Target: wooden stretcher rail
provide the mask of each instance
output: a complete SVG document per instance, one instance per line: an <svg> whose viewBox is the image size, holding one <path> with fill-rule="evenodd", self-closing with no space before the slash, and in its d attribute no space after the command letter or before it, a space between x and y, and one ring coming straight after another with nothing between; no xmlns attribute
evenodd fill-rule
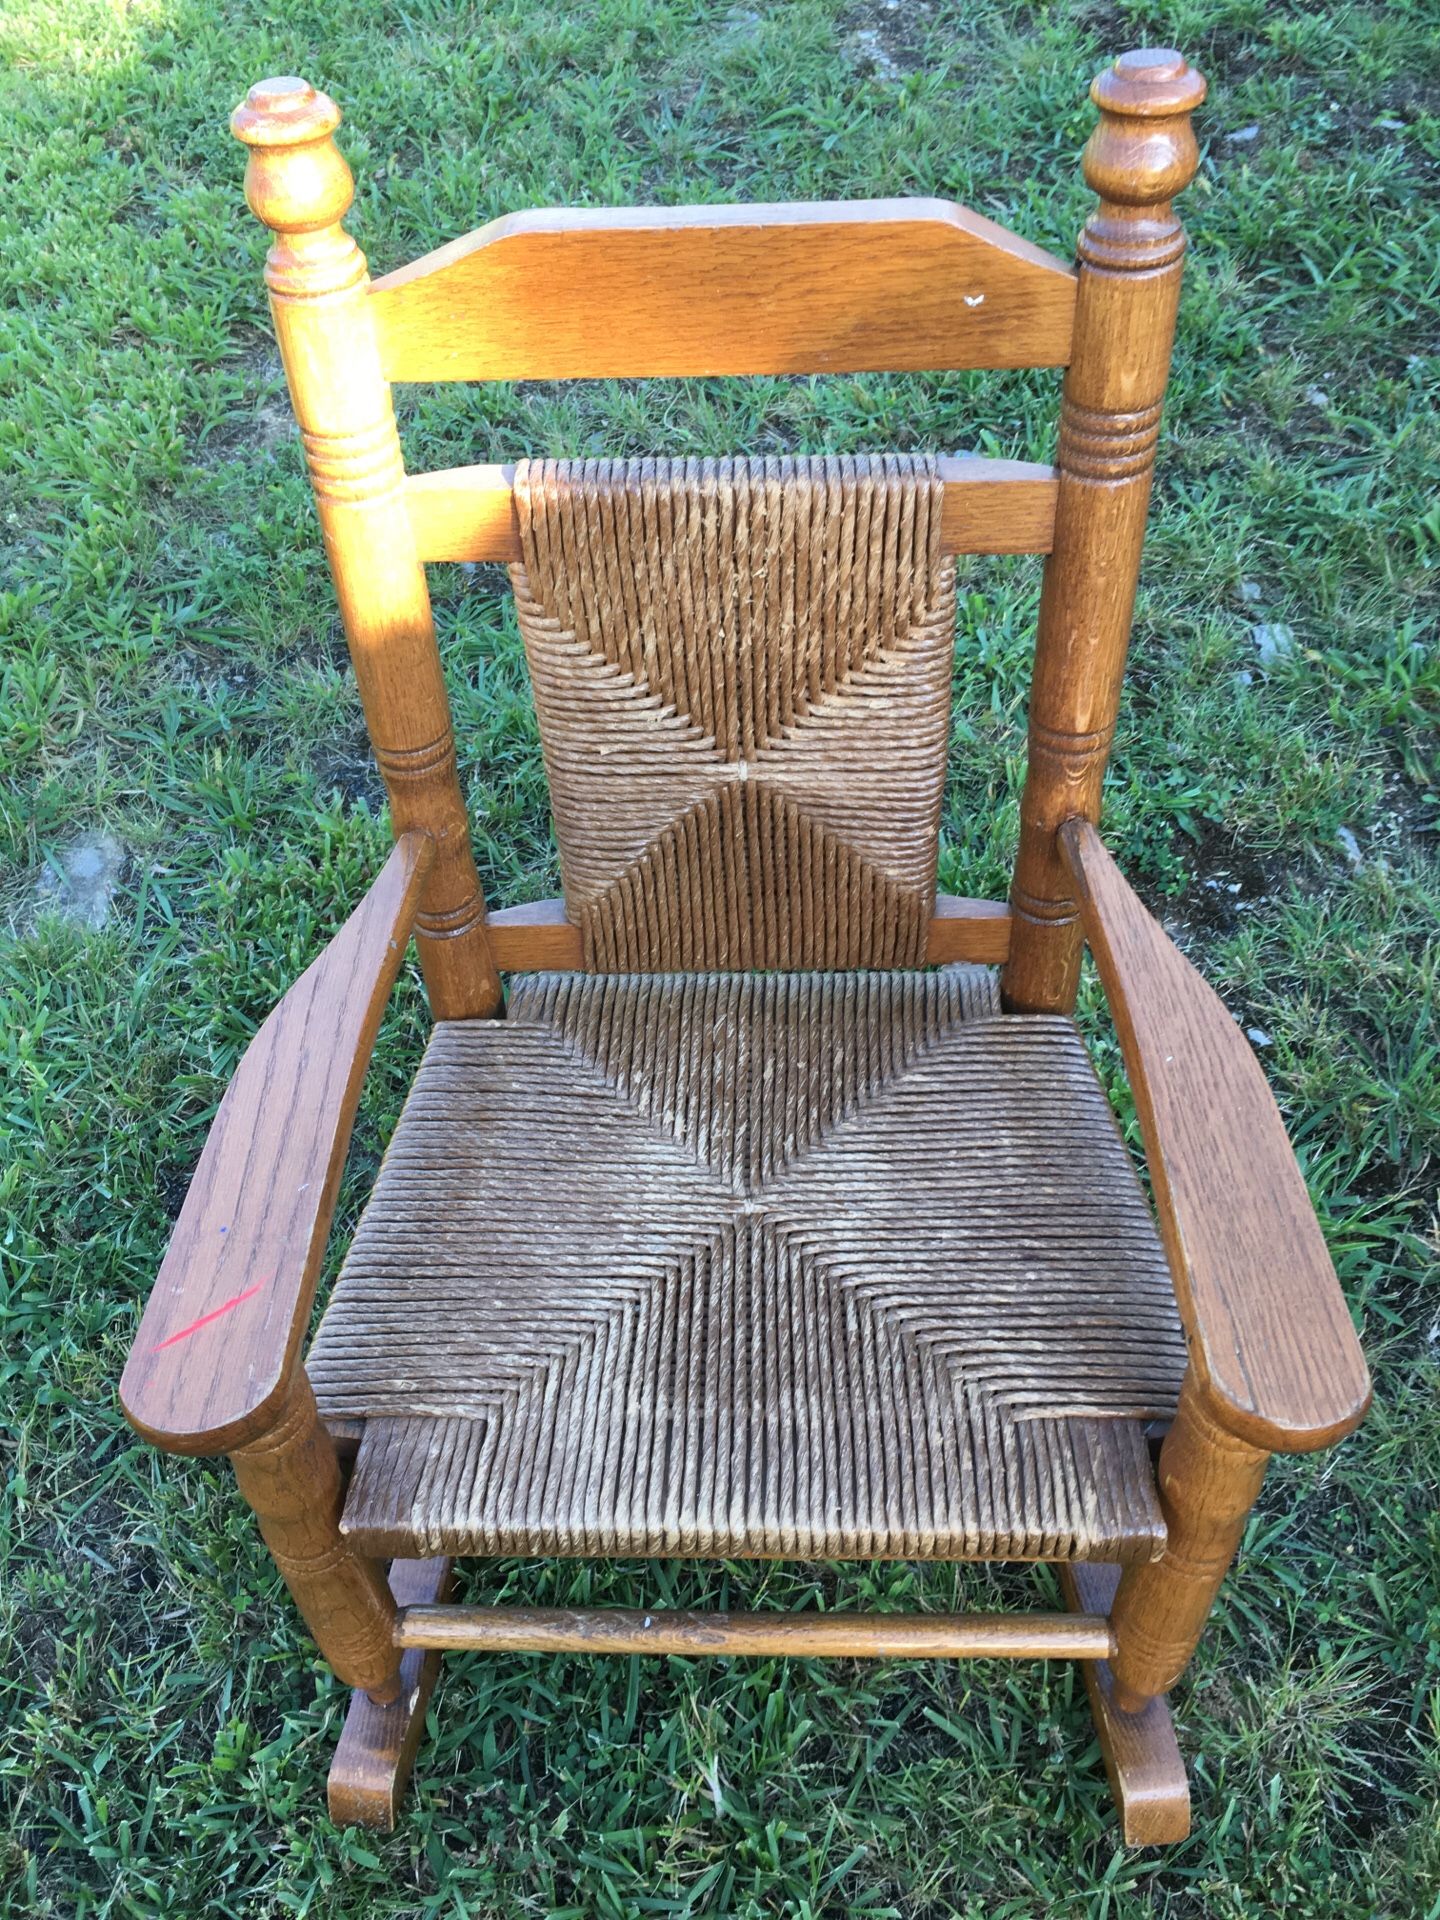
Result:
<svg viewBox="0 0 1440 1920"><path fill-rule="evenodd" d="M932 198L838 203L529 211L501 218L374 282L368 296L384 373L390 381L568 379L1064 366L1071 355L1077 277L1062 261L969 210Z"/></svg>
<svg viewBox="0 0 1440 1920"><path fill-rule="evenodd" d="M1053 543L1057 485L1054 469L1043 464L963 455L941 457L940 470L946 486L941 541L949 553L1048 553ZM477 465L410 476L404 494L419 558L422 562L468 561L508 562L520 559L520 540L513 499L513 465Z"/></svg>
<svg viewBox="0 0 1440 1920"><path fill-rule="evenodd" d="M744 1614L414 1605L399 1610L394 1638L398 1647L457 1651L886 1658L1025 1658L1108 1659L1114 1648L1108 1618L1089 1614L994 1615L990 1614Z"/></svg>
<svg viewBox="0 0 1440 1920"><path fill-rule="evenodd" d="M551 899L496 911L487 918L487 933L495 965L502 971L576 970L584 966L580 929L566 918L564 900ZM936 965L959 961L998 965L1004 963L1010 948L1011 912L1005 903L942 895L937 898L927 940L926 962Z"/></svg>

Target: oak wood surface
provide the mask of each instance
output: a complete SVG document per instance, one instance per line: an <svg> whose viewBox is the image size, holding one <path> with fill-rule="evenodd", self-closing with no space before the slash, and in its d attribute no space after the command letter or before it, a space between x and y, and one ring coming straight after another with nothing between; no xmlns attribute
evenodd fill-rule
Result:
<svg viewBox="0 0 1440 1920"><path fill-rule="evenodd" d="M492 948L501 971L577 970L583 966L583 949L580 929L566 917L564 898L555 898L497 910L490 917Z"/></svg>
<svg viewBox="0 0 1440 1920"><path fill-rule="evenodd" d="M345 1488L334 1441L321 1423L312 1389L302 1368L285 1381L283 1404L273 1410L262 1434L233 1446L231 1461L240 1490L257 1517L265 1543L328 1664L343 1682L369 1691L376 1700L393 1701L400 1691L400 1662L392 1639L396 1607L380 1563L361 1554L339 1531ZM234 1358L243 1367L246 1353L242 1344Z"/></svg>
<svg viewBox="0 0 1440 1920"><path fill-rule="evenodd" d="M1159 1220L1199 1381L1216 1421L1257 1449L1300 1451L1326 1446L1358 1425L1370 1401L1370 1379L1329 1254L1264 1073L1229 1011L1164 933L1124 880L1090 822L1075 819L1061 829L1060 840L1079 900L1081 919L1109 1001L1139 1114Z"/></svg>
<svg viewBox="0 0 1440 1920"><path fill-rule="evenodd" d="M397 1646L463 1651L881 1658L1105 1658L1113 1648L1109 1621L1102 1615L888 1614L736 1614L665 1611L408 1606L399 1610L395 1632Z"/></svg>
<svg viewBox="0 0 1440 1920"><path fill-rule="evenodd" d="M385 375L394 381L690 376L1064 365L1069 357L1076 286L1065 264L982 217L945 201L920 199L840 203L530 211L501 218L374 282L370 297Z"/></svg>
<svg viewBox="0 0 1440 1920"><path fill-rule="evenodd" d="M426 835L411 832L401 839L361 905L273 1011L251 1041L217 1111L120 1382L122 1404L136 1430L168 1450L198 1454L229 1451L264 1434L286 1397L305 1333L360 1090L388 994L399 968L434 849Z"/></svg>
<svg viewBox="0 0 1440 1920"><path fill-rule="evenodd" d="M1111 1662L1114 1703L1134 1714L1180 1679L1198 1642L1225 1576L1241 1542L1247 1518L1260 1490L1270 1454L1233 1435L1217 1419L1213 1401L1192 1363L1183 1385L1176 1417L1161 1447L1158 1480L1167 1533L1166 1554L1152 1566L1155 1578L1132 1582L1123 1572L1112 1610L1117 1645Z"/></svg>
<svg viewBox="0 0 1440 1920"><path fill-rule="evenodd" d="M491 949L498 967L505 971L577 970L584 964L580 929L566 918L564 899L549 899L491 912L488 923ZM1003 963L1009 948L1010 910L1006 903L938 894L927 937L926 962L935 965L964 961L995 965Z"/></svg>
<svg viewBox="0 0 1440 1920"><path fill-rule="evenodd" d="M382 373L367 298L367 262L340 222L354 196L351 174L332 137L341 117L334 103L299 79L283 78L257 84L231 119L232 132L249 148L245 190L251 210L275 235L264 271L276 335L303 444L328 559L375 757L386 786L395 835L418 828L432 836L436 850L416 922L417 953L436 1018L464 1018L494 1012L500 1001L499 979L485 939L485 912L458 780L452 726L423 565L416 555L405 503L403 462L389 388Z"/></svg>
<svg viewBox="0 0 1440 1920"><path fill-rule="evenodd" d="M1123 55L1090 89L1101 116L1084 153L1084 173L1101 200L1080 234L1075 336L1063 390L1057 457L1059 484L1053 547L1045 569L1030 698L1027 771L1011 900L1015 915L1012 949L1002 983L1007 1006L1016 1011L1070 1012L1075 1002L1081 944L1073 896L1054 836L1063 820L1079 813L1096 820L1118 707L1178 301L1185 236L1170 203L1193 175L1199 154L1188 115L1205 97L1205 80L1175 51L1152 49Z"/></svg>
<svg viewBox="0 0 1440 1920"><path fill-rule="evenodd" d="M1083 1660L1082 1672L1105 1768L1120 1817L1124 1842L1131 1846L1173 1844L1188 1836L1191 1821L1190 1792L1169 1708L1163 1696L1152 1698L1141 1713L1129 1714L1116 1707L1113 1675L1108 1660ZM1068 1605L1077 1613L1106 1614L1111 1608L1119 1578L1119 1569L1102 1563L1077 1563L1059 1568L1059 1578Z"/></svg>
<svg viewBox="0 0 1440 1920"><path fill-rule="evenodd" d="M942 894L936 896L934 913L928 931L926 949L926 964L938 965L959 961L996 965L1003 963L1008 956L1011 930L1011 913L1006 903Z"/></svg>
<svg viewBox="0 0 1440 1920"><path fill-rule="evenodd" d="M940 456L939 467L945 490L941 544L946 553L1047 553L1053 538L1057 482L1054 470L1041 464L976 456ZM512 562L522 556L514 493L514 465L480 465L412 475L406 481L406 501L418 557L425 562L468 561Z"/></svg>
<svg viewBox="0 0 1440 1920"><path fill-rule="evenodd" d="M427 1707L439 1672L440 1652L409 1648L400 1657L398 1696L392 1701L379 1704L361 1688L354 1693L328 1775L327 1804L331 1819L338 1825L361 1825L376 1831L392 1832L424 1732ZM444 1602L450 1585L452 1563L443 1557L420 1560L396 1560L389 1570L388 1585L398 1607Z"/></svg>

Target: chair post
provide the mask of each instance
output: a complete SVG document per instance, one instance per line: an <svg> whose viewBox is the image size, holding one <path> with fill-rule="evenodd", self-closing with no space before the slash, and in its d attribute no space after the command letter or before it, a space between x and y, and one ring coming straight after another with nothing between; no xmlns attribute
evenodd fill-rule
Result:
<svg viewBox="0 0 1440 1920"><path fill-rule="evenodd" d="M1001 989L1011 1011L1069 1012L1074 1006L1082 944L1073 889L1055 835L1067 817L1096 819L1119 699L1177 308L1185 236L1170 202L1194 174L1199 156L1189 116L1205 95L1205 81L1175 51L1148 50L1122 55L1091 87L1101 118L1084 151L1084 177L1101 199L1079 235L1077 300L1072 355L1065 379L1057 450L1058 498L1053 548L1046 565L1037 634L1019 848L1011 893L1013 942Z"/></svg>
<svg viewBox="0 0 1440 1920"><path fill-rule="evenodd" d="M229 1456L241 1491L258 1518L261 1534L325 1659L343 1683L366 1691L377 1703L395 1700L400 1689L400 1652L394 1638L397 1609L382 1566L357 1554L338 1530L345 1489L334 1443L321 1422L308 1378L302 1369L276 1425Z"/></svg>
<svg viewBox="0 0 1440 1920"><path fill-rule="evenodd" d="M1199 1641L1220 1586L1240 1544L1247 1518L1258 1495L1270 1455L1227 1432L1214 1418L1192 1364L1186 1374L1174 1423L1162 1444L1158 1473L1160 1500L1167 1527L1167 1548L1158 1560L1125 1568L1110 1614L1118 1648L1111 1660L1115 1704L1129 1714L1141 1713L1152 1698L1165 1692L1181 1677Z"/></svg>
<svg viewBox="0 0 1440 1920"><path fill-rule="evenodd" d="M383 376L367 299L369 282L365 257L339 223L353 199L353 177L331 138L341 118L334 103L299 79L259 82L231 118L232 131L250 150L245 186L249 207L276 237L265 266L274 324L302 437L329 560L373 747L389 793L394 833L421 827L437 844L415 929L421 967L437 1019L491 1014L501 1000L456 765L452 727L423 567L418 560L404 496L404 469L388 384Z"/></svg>

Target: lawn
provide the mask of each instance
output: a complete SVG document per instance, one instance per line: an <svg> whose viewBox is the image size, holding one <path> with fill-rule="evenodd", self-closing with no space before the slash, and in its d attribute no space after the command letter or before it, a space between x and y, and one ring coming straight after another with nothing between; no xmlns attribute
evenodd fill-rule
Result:
<svg viewBox="0 0 1440 1920"><path fill-rule="evenodd" d="M1440 1436L1434 1198L1440 1114L1436 1013L1440 302L1440 23L1431 0L1316 8L1257 1L704 5L703 0L416 1L10 0L0 25L3 499L0 503L0 1313L4 1495L0 1523L0 1912L7 1916L431 1915L1366 1916L1440 1915ZM943 193L1066 255L1084 211L1085 83L1105 57L1147 40L1177 43L1210 75L1202 171L1185 204L1193 244L1107 821L1118 856L1254 1037L1292 1131L1378 1380L1373 1415L1337 1453L1275 1465L1207 1640L1176 1701L1197 1804L1194 1838L1167 1854L1120 1847L1076 1670L1041 1667L455 1659L441 1678L413 1801L393 1838L334 1831L323 1816L323 1779L345 1702L299 1627L222 1463L164 1461L135 1442L115 1404L120 1364L219 1092L255 1025L360 895L388 839L261 292L262 235L244 209L227 113L254 78L299 71L338 97L359 189L351 225L378 271L506 210L537 204ZM1050 458L1056 383L1048 374L403 391L402 428L415 467L532 453L939 448ZM499 569L438 567L432 573L482 877L502 905L558 890L523 659ZM966 563L942 886L999 896L1013 852L1038 562ZM908 1567L503 1565L475 1569L475 1593L642 1604L985 1604L1052 1593L1048 1574ZM392 1127L426 1022L413 965L398 990L363 1101L338 1245ZM104 834L117 881L100 927L67 916L66 858ZM1128 1097L1091 979L1081 1010L1122 1110Z"/></svg>

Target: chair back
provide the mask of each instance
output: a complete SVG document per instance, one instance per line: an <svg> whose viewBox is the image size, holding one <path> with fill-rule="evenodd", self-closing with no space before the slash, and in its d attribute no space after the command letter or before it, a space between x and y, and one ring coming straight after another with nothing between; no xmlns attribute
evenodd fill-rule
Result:
<svg viewBox="0 0 1440 1920"><path fill-rule="evenodd" d="M1085 153L1086 178L1101 197L1081 236L1077 270L971 212L937 201L528 213L497 221L376 282L341 223L354 187L333 139L339 110L300 80L254 87L231 124L251 150L246 196L275 237L265 276L361 694L397 833L422 827L437 843L417 935L435 1015L459 1019L496 1010L501 965L633 970L914 966L951 958L1002 959L1012 1007L1062 1011L1073 1003L1079 952L1078 916L1055 835L1067 817L1095 818L1115 717L1173 330L1183 235L1170 204L1197 164L1189 116L1205 85L1177 53L1123 55L1091 88L1102 117ZM391 410L390 382L986 368L1065 366L1056 468L945 457L528 463L407 477ZM425 577L427 560L508 560L532 675L560 848L565 902L488 917L473 863ZM1046 552L1020 843L1010 905L935 899L936 848L948 726L955 552Z"/></svg>

